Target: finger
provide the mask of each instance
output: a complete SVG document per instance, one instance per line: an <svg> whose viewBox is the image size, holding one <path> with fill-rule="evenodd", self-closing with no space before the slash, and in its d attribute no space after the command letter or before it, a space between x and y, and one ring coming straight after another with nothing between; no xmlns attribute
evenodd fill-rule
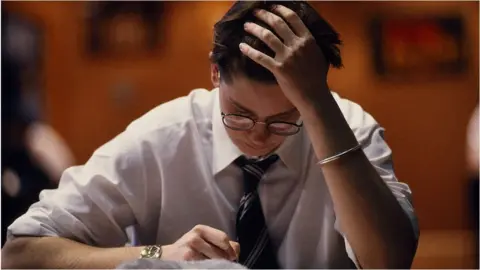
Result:
<svg viewBox="0 0 480 270"><path fill-rule="evenodd" d="M267 55L253 48L247 44L245 43L241 43L240 42L239 47L242 53L260 65L271 71L273 71L277 65L277 63L274 59Z"/></svg>
<svg viewBox="0 0 480 270"><path fill-rule="evenodd" d="M238 259L239 258L240 250L240 246L238 242L230 241L230 244L235 252L236 256L235 259Z"/></svg>
<svg viewBox="0 0 480 270"><path fill-rule="evenodd" d="M184 260L189 261L207 260L209 258L207 257L201 253L192 248L191 247L185 254L183 258Z"/></svg>
<svg viewBox="0 0 480 270"><path fill-rule="evenodd" d="M219 230L208 226L202 225L197 225L193 230L202 238L206 241L214 245L227 253L229 258L233 258L235 257L235 253L229 242L230 240L227 234L222 231Z"/></svg>
<svg viewBox="0 0 480 270"><path fill-rule="evenodd" d="M279 38L269 30L254 23L245 23L244 27L246 31L250 33L255 36L261 40L267 45L275 52L278 53L282 53L285 48L285 46Z"/></svg>
<svg viewBox="0 0 480 270"><path fill-rule="evenodd" d="M310 31L308 29L300 18L295 12L288 8L284 6L280 5L276 5L276 6L272 11L277 14L279 15L291 26L293 31L300 37L305 37L311 35Z"/></svg>
<svg viewBox="0 0 480 270"><path fill-rule="evenodd" d="M290 28L286 22L280 17L275 14L272 13L262 9L257 9L254 13L256 17L257 17L268 24L269 26L273 28L276 33L283 39L285 44L291 44L295 38L298 38L295 34Z"/></svg>
<svg viewBox="0 0 480 270"><path fill-rule="evenodd" d="M233 260L233 258L225 251L206 241L202 238L200 237L196 237L191 243L191 247L197 252L202 254L206 257L212 259L220 259Z"/></svg>

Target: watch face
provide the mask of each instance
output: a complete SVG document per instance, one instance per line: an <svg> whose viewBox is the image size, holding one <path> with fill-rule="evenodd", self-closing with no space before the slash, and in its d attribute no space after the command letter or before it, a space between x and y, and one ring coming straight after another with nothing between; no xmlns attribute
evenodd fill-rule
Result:
<svg viewBox="0 0 480 270"><path fill-rule="evenodd" d="M160 249L156 246L154 246L150 247L150 251L149 249L151 255L154 256L159 250Z"/></svg>
<svg viewBox="0 0 480 270"><path fill-rule="evenodd" d="M143 258L156 258L160 257L161 248L158 246L147 246L143 251L142 249L141 256Z"/></svg>

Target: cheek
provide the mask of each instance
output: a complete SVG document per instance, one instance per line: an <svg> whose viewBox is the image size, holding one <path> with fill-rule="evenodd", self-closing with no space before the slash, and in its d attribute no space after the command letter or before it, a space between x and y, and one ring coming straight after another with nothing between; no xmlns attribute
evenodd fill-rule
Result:
<svg viewBox="0 0 480 270"><path fill-rule="evenodd" d="M281 144L286 138L287 137L281 136L280 136L272 134L269 139L269 140L272 144L277 146Z"/></svg>
<svg viewBox="0 0 480 270"><path fill-rule="evenodd" d="M248 133L244 131L238 131L227 128L226 127L227 133L232 140L237 141L244 141L247 137L248 139Z"/></svg>

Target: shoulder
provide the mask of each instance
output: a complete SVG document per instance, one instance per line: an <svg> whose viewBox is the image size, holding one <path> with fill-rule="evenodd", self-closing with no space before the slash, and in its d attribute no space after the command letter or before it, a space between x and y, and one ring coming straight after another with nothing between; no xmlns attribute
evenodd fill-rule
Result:
<svg viewBox="0 0 480 270"><path fill-rule="evenodd" d="M188 123L196 123L208 121L211 121L212 109L215 98L217 94L215 90L211 91L204 89L194 89L186 96L180 97L157 106L142 116L131 123L127 128L128 132L133 132L140 136L146 133L153 132L161 130L165 131L169 130L174 131L178 126L182 126Z"/></svg>
<svg viewBox="0 0 480 270"><path fill-rule="evenodd" d="M216 90L195 89L187 95L175 99L157 106L129 124L125 130L114 138L96 150L94 155L117 157L124 161L144 159L148 157L157 156L160 152L163 159L179 153L182 147L188 148L188 144L198 140L202 140L201 136L208 133L211 126L212 110L217 93Z"/></svg>
<svg viewBox="0 0 480 270"><path fill-rule="evenodd" d="M342 97L336 92L332 92L333 96L341 110L347 122L353 131L355 132L362 129L372 129L379 126L378 122L374 118L371 114L367 112L358 104L352 101Z"/></svg>
<svg viewBox="0 0 480 270"><path fill-rule="evenodd" d="M332 93L347 122L359 143L363 145L363 149L368 158L377 162L386 164L390 162L391 150L385 140L385 129L376 121L372 115L367 112L358 104L342 97L336 93Z"/></svg>

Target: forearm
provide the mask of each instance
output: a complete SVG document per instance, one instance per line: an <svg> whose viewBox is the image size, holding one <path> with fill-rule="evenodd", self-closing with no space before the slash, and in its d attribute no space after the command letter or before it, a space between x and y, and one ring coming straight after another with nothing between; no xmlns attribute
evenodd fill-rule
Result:
<svg viewBox="0 0 480 270"><path fill-rule="evenodd" d="M410 221L397 201L362 151L356 151L345 155L338 159L322 165L325 180L332 198L336 215L340 222L340 228L345 235L353 249L361 266L365 268L409 268L414 254L416 245L412 227ZM326 158L351 148L357 144L355 137L330 93L321 97L321 103L311 107L305 106L302 117L316 154L319 160Z"/></svg>
<svg viewBox="0 0 480 270"><path fill-rule="evenodd" d="M335 209L336 215L340 222L340 229L344 233L356 255L360 265L364 268L410 268L416 248L415 239L410 221L391 192L373 168L369 164L362 152L358 151L325 165L323 170L327 185L330 192Z"/></svg>
<svg viewBox="0 0 480 270"><path fill-rule="evenodd" d="M141 247L100 248L90 246L67 239L58 237L20 237L6 243L2 250L2 268L28 268L32 269L39 268L61 269L74 268L81 268L85 269L92 268L108 268L113 269L122 262L139 258Z"/></svg>

